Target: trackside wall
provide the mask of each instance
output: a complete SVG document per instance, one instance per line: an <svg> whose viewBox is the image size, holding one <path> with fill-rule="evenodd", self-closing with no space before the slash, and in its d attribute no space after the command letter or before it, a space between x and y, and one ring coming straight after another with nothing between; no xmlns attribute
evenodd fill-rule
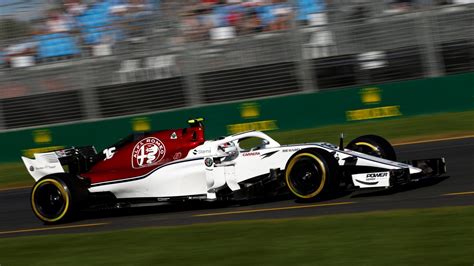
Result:
<svg viewBox="0 0 474 266"><path fill-rule="evenodd" d="M19 161L21 155L30 155L34 152L42 152L57 148L70 146L95 145L99 150L114 143L122 137L134 131L154 130L185 127L187 118L202 117L206 118L206 138L211 138L252 129L263 130L290 130L319 127L333 124L354 123L361 121L386 119L443 112L465 111L474 109L473 95L474 91L474 72L456 75L434 78L414 80L360 87L310 93L213 105L111 119L35 128L25 130L11 131L0 134L0 162L8 162Z"/></svg>

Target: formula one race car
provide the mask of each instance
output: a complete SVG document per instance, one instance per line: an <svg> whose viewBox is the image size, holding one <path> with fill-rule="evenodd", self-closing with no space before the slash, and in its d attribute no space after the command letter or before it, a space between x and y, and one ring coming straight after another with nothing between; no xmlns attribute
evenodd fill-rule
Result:
<svg viewBox="0 0 474 266"><path fill-rule="evenodd" d="M98 153L93 146L69 148L52 152L35 154L33 159L22 157L24 164L36 182L31 192L31 205L36 216L45 223L57 223L72 219L83 209L117 208L138 206L153 203L196 200L213 201L235 201L270 197L285 194L291 195L302 200L315 200L342 190L376 188L383 189L401 185L446 173L444 158L397 162L394 150L388 141L378 136L370 135L358 137L343 148L342 137L339 146L323 142L288 145L282 145L264 133L257 131L245 132L210 141L204 141L203 119L191 119L187 128L149 132L135 133Z"/></svg>

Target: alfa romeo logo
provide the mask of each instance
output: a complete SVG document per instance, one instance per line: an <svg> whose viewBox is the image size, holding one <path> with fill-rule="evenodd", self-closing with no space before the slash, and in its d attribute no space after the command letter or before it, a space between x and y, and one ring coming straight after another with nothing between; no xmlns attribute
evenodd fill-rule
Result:
<svg viewBox="0 0 474 266"><path fill-rule="evenodd" d="M157 163L163 159L166 153L166 149L164 145L158 138L152 137L148 137L139 141L134 147L132 153L132 168L140 168L149 166Z"/></svg>

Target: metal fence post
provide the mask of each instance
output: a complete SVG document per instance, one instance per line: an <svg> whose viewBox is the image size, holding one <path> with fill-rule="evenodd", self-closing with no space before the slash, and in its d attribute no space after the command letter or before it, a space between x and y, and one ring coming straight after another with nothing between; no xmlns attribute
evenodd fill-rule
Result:
<svg viewBox="0 0 474 266"><path fill-rule="evenodd" d="M6 129L6 127L3 114L3 103L0 99L0 131L1 131Z"/></svg>
<svg viewBox="0 0 474 266"><path fill-rule="evenodd" d="M96 93L96 88L93 81L94 73L88 73L95 70L92 68L86 68L81 71L80 77L81 80L79 88L80 92L80 98L82 101L85 113L86 119L93 119L100 118L100 111L98 100ZM81 86L82 84L82 88L80 88Z"/></svg>
<svg viewBox="0 0 474 266"><path fill-rule="evenodd" d="M313 73L311 72L312 68L310 59L305 59L303 56L303 41L302 34L304 33L297 28L291 32L291 36L293 43L295 57L297 76L300 82L302 89L307 92L318 91L317 84L313 78Z"/></svg>
<svg viewBox="0 0 474 266"><path fill-rule="evenodd" d="M309 58L308 60L303 57L303 42L304 44L303 32L299 26L297 22L297 16L295 15L292 22L290 33L290 37L292 41L292 45L295 57L294 59L296 64L297 77L299 81L300 85L305 92L309 92L318 91L317 84L313 79L313 73L311 73L312 67L310 63L311 61ZM291 4L294 10L297 10L298 0L291 0Z"/></svg>
<svg viewBox="0 0 474 266"><path fill-rule="evenodd" d="M95 92L95 88L93 87L88 87L90 86L87 87L82 89L81 92L81 97L85 111L86 119L95 119L100 117L99 110L99 108L97 98Z"/></svg>
<svg viewBox="0 0 474 266"><path fill-rule="evenodd" d="M199 79L197 76L197 69L195 59L197 48L194 44L190 43L185 43L184 48L183 55L185 63L183 65L182 72L185 83L185 94L188 102L188 106L193 106L202 104L201 85L200 87Z"/></svg>
<svg viewBox="0 0 474 266"><path fill-rule="evenodd" d="M420 42L422 49L422 57L424 68L425 76L430 77L435 77L443 75L442 66L440 60L439 55L436 51L436 47L434 35L433 30L433 25L430 24L431 10L425 10L420 12L420 22L417 30Z"/></svg>

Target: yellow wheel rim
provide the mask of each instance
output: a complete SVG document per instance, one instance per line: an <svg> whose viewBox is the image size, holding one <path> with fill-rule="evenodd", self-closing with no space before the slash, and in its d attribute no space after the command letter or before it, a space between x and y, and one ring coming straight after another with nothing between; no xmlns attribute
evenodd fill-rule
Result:
<svg viewBox="0 0 474 266"><path fill-rule="evenodd" d="M70 203L69 195L66 190L61 183L54 179L47 178L42 180L36 184L35 185L32 192L31 197L31 202L32 208L35 214L42 220L48 222L54 222L58 221L64 217L67 213L69 208L69 201ZM65 202L65 206L64 208L58 216L54 218L49 218L44 216L38 209L35 203L35 195L37 191L38 188L45 184L51 184L55 186L60 191L62 196L63 196Z"/></svg>
<svg viewBox="0 0 474 266"><path fill-rule="evenodd" d="M309 153L301 153L292 158L287 168L285 176L285 180L291 192L299 198L308 199L312 198L318 195L323 189L326 182L326 169L324 164L318 157L313 154ZM315 160L320 166L322 174L321 177L321 182L318 188L313 192L307 195L303 195L299 193L290 181L290 173L292 169L300 157L309 157Z"/></svg>
<svg viewBox="0 0 474 266"><path fill-rule="evenodd" d="M354 144L357 146L364 146L368 147L373 150L376 154L375 156L378 157L383 157L381 153L381 150L376 146L370 143L366 142L358 142ZM372 154L368 154L373 156L375 155Z"/></svg>
<svg viewBox="0 0 474 266"><path fill-rule="evenodd" d="M371 148L372 150L376 151L380 150L377 147L372 144L365 142L359 142L355 143L355 145L360 146L367 146Z"/></svg>

